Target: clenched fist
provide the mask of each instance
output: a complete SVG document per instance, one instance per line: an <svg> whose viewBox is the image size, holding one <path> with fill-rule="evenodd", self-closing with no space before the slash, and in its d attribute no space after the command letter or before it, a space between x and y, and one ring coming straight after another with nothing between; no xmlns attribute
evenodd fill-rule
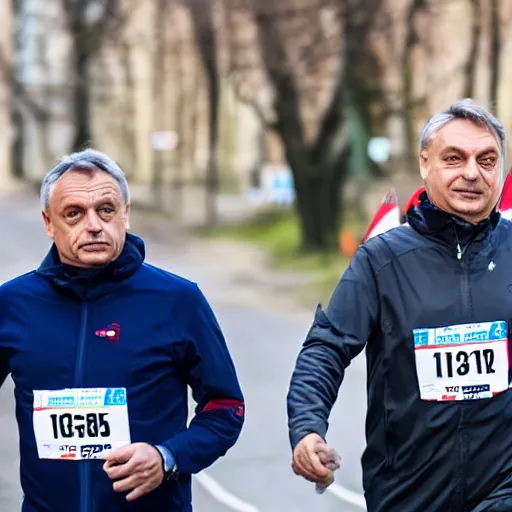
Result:
<svg viewBox="0 0 512 512"><path fill-rule="evenodd" d="M133 444L108 452L104 457L106 461L103 468L110 479L115 480L113 484L114 491L119 492L131 491L125 498L129 501L133 501L150 492L159 486L163 481L164 475L162 459L158 450L150 444L144 443L133 443Z"/></svg>
<svg viewBox="0 0 512 512"><path fill-rule="evenodd" d="M292 468L295 473L302 476L308 480L317 484L322 488L328 487L334 480L334 470L339 467L339 460L333 460L333 452L325 442L318 434L313 433L305 436L296 446L293 455Z"/></svg>

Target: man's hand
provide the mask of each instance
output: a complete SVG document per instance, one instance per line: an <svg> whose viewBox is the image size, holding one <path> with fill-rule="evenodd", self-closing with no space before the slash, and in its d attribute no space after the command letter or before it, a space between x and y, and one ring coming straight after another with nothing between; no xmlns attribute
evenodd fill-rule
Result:
<svg viewBox="0 0 512 512"><path fill-rule="evenodd" d="M292 467L295 473L302 476L308 480L315 483L324 488L328 487L334 480L334 470L327 467L332 461L332 452L326 443L318 434L313 433L307 435L299 442L294 451L293 456Z"/></svg>
<svg viewBox="0 0 512 512"><path fill-rule="evenodd" d="M103 469L111 480L116 480L113 485L114 491L119 492L131 491L126 497L127 501L133 501L150 492L156 488L163 482L164 474L162 460L160 454L156 448L146 443L133 443L133 444L110 451L104 456L105 462Z"/></svg>

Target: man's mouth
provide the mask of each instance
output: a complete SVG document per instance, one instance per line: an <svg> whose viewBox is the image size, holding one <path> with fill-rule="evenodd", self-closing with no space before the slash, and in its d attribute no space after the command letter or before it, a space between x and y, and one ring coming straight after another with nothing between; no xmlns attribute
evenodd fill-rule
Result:
<svg viewBox="0 0 512 512"><path fill-rule="evenodd" d="M465 189L456 189L455 192L465 197L471 198L475 198L479 197L483 194L481 191Z"/></svg>
<svg viewBox="0 0 512 512"><path fill-rule="evenodd" d="M109 244L105 242L89 242L91 243L82 244L80 248L85 250L88 251L99 251L103 250L107 248Z"/></svg>

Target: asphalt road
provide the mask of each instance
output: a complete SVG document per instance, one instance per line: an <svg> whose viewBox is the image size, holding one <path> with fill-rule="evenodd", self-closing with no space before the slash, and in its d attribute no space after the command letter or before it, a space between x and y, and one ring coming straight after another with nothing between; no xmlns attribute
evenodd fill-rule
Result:
<svg viewBox="0 0 512 512"><path fill-rule="evenodd" d="M349 369L330 420L329 442L342 455L342 468L337 472L336 483L323 496L316 495L313 485L295 476L290 469L290 451L287 434L285 397L290 376L296 356L312 319L312 312L286 307L264 290L252 287L250 279L243 279L233 272L234 263L205 253L186 238L170 233L168 242L153 240L148 232L134 231L146 240L148 261L197 282L211 302L226 336L245 394L247 405L246 423L238 443L227 455L194 479L194 508L196 512L353 512L365 510L362 499L360 457L364 446L364 415L366 408L364 355L357 358ZM51 244L44 234L37 198L23 195L0 196L0 283L36 267ZM20 511L21 495L18 480L18 436L13 412L12 383L9 379L0 391L0 511L16 512Z"/></svg>

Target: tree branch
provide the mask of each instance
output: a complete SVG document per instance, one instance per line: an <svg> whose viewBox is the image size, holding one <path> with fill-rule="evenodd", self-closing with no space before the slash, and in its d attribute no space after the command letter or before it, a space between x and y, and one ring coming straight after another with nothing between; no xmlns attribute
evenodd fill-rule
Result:
<svg viewBox="0 0 512 512"><path fill-rule="evenodd" d="M343 122L345 106L344 95L344 72L340 68L336 78L330 102L326 109L314 144L311 153L313 161L319 161L322 157L326 155L325 150L334 139L336 134Z"/></svg>
<svg viewBox="0 0 512 512"><path fill-rule="evenodd" d="M237 98L240 102L252 108L255 113L262 124L267 128L271 130L277 130L277 124L275 120L269 119L263 108L261 106L256 99L252 98L247 94L243 93L240 85L233 81L234 91Z"/></svg>
<svg viewBox="0 0 512 512"><path fill-rule="evenodd" d="M343 9L339 9L339 19L342 24L340 48L338 55L338 72L333 87L331 99L326 108L315 143L312 149L312 161L319 161L328 157L334 151L335 155L339 150L339 141L343 139L342 131L346 129L344 122L347 98L352 98L353 92L365 86L365 64L368 60L370 53L368 49L369 35L377 14L380 10L381 0L357 0L346 2Z"/></svg>
<svg viewBox="0 0 512 512"><path fill-rule="evenodd" d="M478 59L480 35L482 30L482 16L480 0L470 0L472 12L471 42L464 71L465 79L465 88L464 97L472 97L473 95L475 78L476 66Z"/></svg>
<svg viewBox="0 0 512 512"><path fill-rule="evenodd" d="M500 29L501 31L500 14L500 4L498 0L492 0L491 5L491 31L492 37L491 41L490 56L491 78L490 83L490 102L494 113L497 109L498 91L500 72L501 40Z"/></svg>
<svg viewBox="0 0 512 512"><path fill-rule="evenodd" d="M276 113L276 129L287 144L297 148L306 148L306 142L301 115L299 92L298 85L292 71L287 64L287 57L283 41L277 24L277 20L258 9L260 0L253 0L253 11L258 30L259 42L262 58L266 71L274 90L275 96L274 105ZM273 64L279 62L279 66Z"/></svg>
<svg viewBox="0 0 512 512"><path fill-rule="evenodd" d="M14 98L18 100L27 107L38 122L43 123L47 122L49 120L50 116L48 109L38 103L34 100L26 89L23 83L20 82L16 77L12 67L8 62L2 50L0 52L0 67L3 68L6 77L8 81L12 86L12 91Z"/></svg>

